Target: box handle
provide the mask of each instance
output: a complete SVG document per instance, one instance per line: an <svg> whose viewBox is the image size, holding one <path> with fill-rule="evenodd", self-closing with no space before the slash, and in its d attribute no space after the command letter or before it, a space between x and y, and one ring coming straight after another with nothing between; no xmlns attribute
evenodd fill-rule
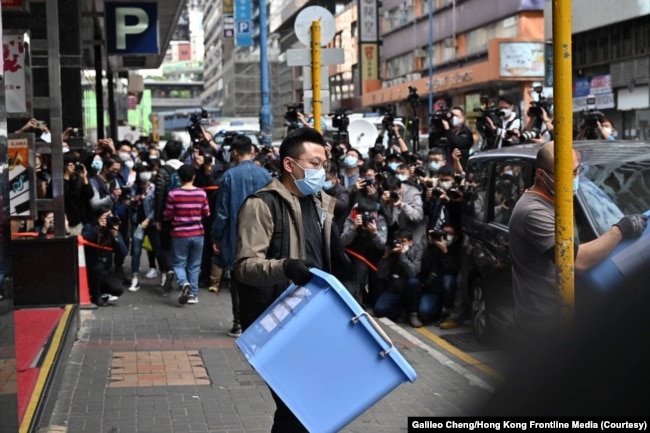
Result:
<svg viewBox="0 0 650 433"><path fill-rule="evenodd" d="M352 322L356 324L362 316L366 316L369 322L378 334L388 343L390 347L384 351L380 351L380 356L384 357L390 353L393 350L394 346L391 340L385 332L377 323L368 313L365 311L351 318Z"/></svg>

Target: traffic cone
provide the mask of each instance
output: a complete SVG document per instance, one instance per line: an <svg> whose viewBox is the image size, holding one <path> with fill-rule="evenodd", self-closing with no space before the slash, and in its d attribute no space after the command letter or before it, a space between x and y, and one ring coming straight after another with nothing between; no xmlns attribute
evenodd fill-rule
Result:
<svg viewBox="0 0 650 433"><path fill-rule="evenodd" d="M88 279L86 266L84 246L84 240L81 235L77 235L78 245L78 269L79 291L79 304L81 309L98 309L97 305L91 301L88 283Z"/></svg>

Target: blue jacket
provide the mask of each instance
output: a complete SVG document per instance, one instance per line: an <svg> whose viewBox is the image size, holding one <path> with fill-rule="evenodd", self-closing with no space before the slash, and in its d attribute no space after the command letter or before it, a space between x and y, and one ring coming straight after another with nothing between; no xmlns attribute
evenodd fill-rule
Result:
<svg viewBox="0 0 650 433"><path fill-rule="evenodd" d="M271 177L268 171L256 165L250 160L242 162L226 171L220 181L217 196L214 222L211 235L213 242L220 243L221 247L221 255L214 255L214 263L225 269L232 269L235 260L238 216L240 207L246 198L260 189L271 181Z"/></svg>

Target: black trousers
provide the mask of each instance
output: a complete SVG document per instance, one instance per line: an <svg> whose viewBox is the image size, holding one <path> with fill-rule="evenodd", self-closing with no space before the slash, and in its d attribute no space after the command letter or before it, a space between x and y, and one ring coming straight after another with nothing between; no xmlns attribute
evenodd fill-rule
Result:
<svg viewBox="0 0 650 433"><path fill-rule="evenodd" d="M272 396L276 404L276 410L274 416L274 422L272 428L271 433L309 433L308 431L291 411L273 390L269 388Z"/></svg>

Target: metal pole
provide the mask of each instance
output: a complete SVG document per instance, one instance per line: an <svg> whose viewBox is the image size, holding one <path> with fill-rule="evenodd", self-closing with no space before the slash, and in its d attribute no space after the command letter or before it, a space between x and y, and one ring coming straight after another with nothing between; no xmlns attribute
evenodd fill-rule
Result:
<svg viewBox="0 0 650 433"><path fill-rule="evenodd" d="M433 0L428 0L429 37L428 52L429 50L428 63L428 71L429 77L428 81L429 93L429 113L433 113L433 54L434 56L433 47Z"/></svg>
<svg viewBox="0 0 650 433"><path fill-rule="evenodd" d="M321 121L321 46L321 29L319 20L313 20L311 28L311 45L312 67L312 84L313 98L312 102L313 106L314 128L321 132L322 132Z"/></svg>
<svg viewBox="0 0 650 433"><path fill-rule="evenodd" d="M567 320L571 321L573 317L574 297L573 195L572 188L573 155L572 140L573 113L572 108L572 64L571 41L571 0L553 0L552 8L553 24L554 97L555 161L555 181L556 239L555 257L559 270L558 289L566 305Z"/></svg>
<svg viewBox="0 0 650 433"><path fill-rule="evenodd" d="M272 142L272 123L271 94L269 80L268 44L267 13L266 0L259 0L260 45L260 63L261 85L261 104L259 121L260 127L262 144L266 146L270 146Z"/></svg>

